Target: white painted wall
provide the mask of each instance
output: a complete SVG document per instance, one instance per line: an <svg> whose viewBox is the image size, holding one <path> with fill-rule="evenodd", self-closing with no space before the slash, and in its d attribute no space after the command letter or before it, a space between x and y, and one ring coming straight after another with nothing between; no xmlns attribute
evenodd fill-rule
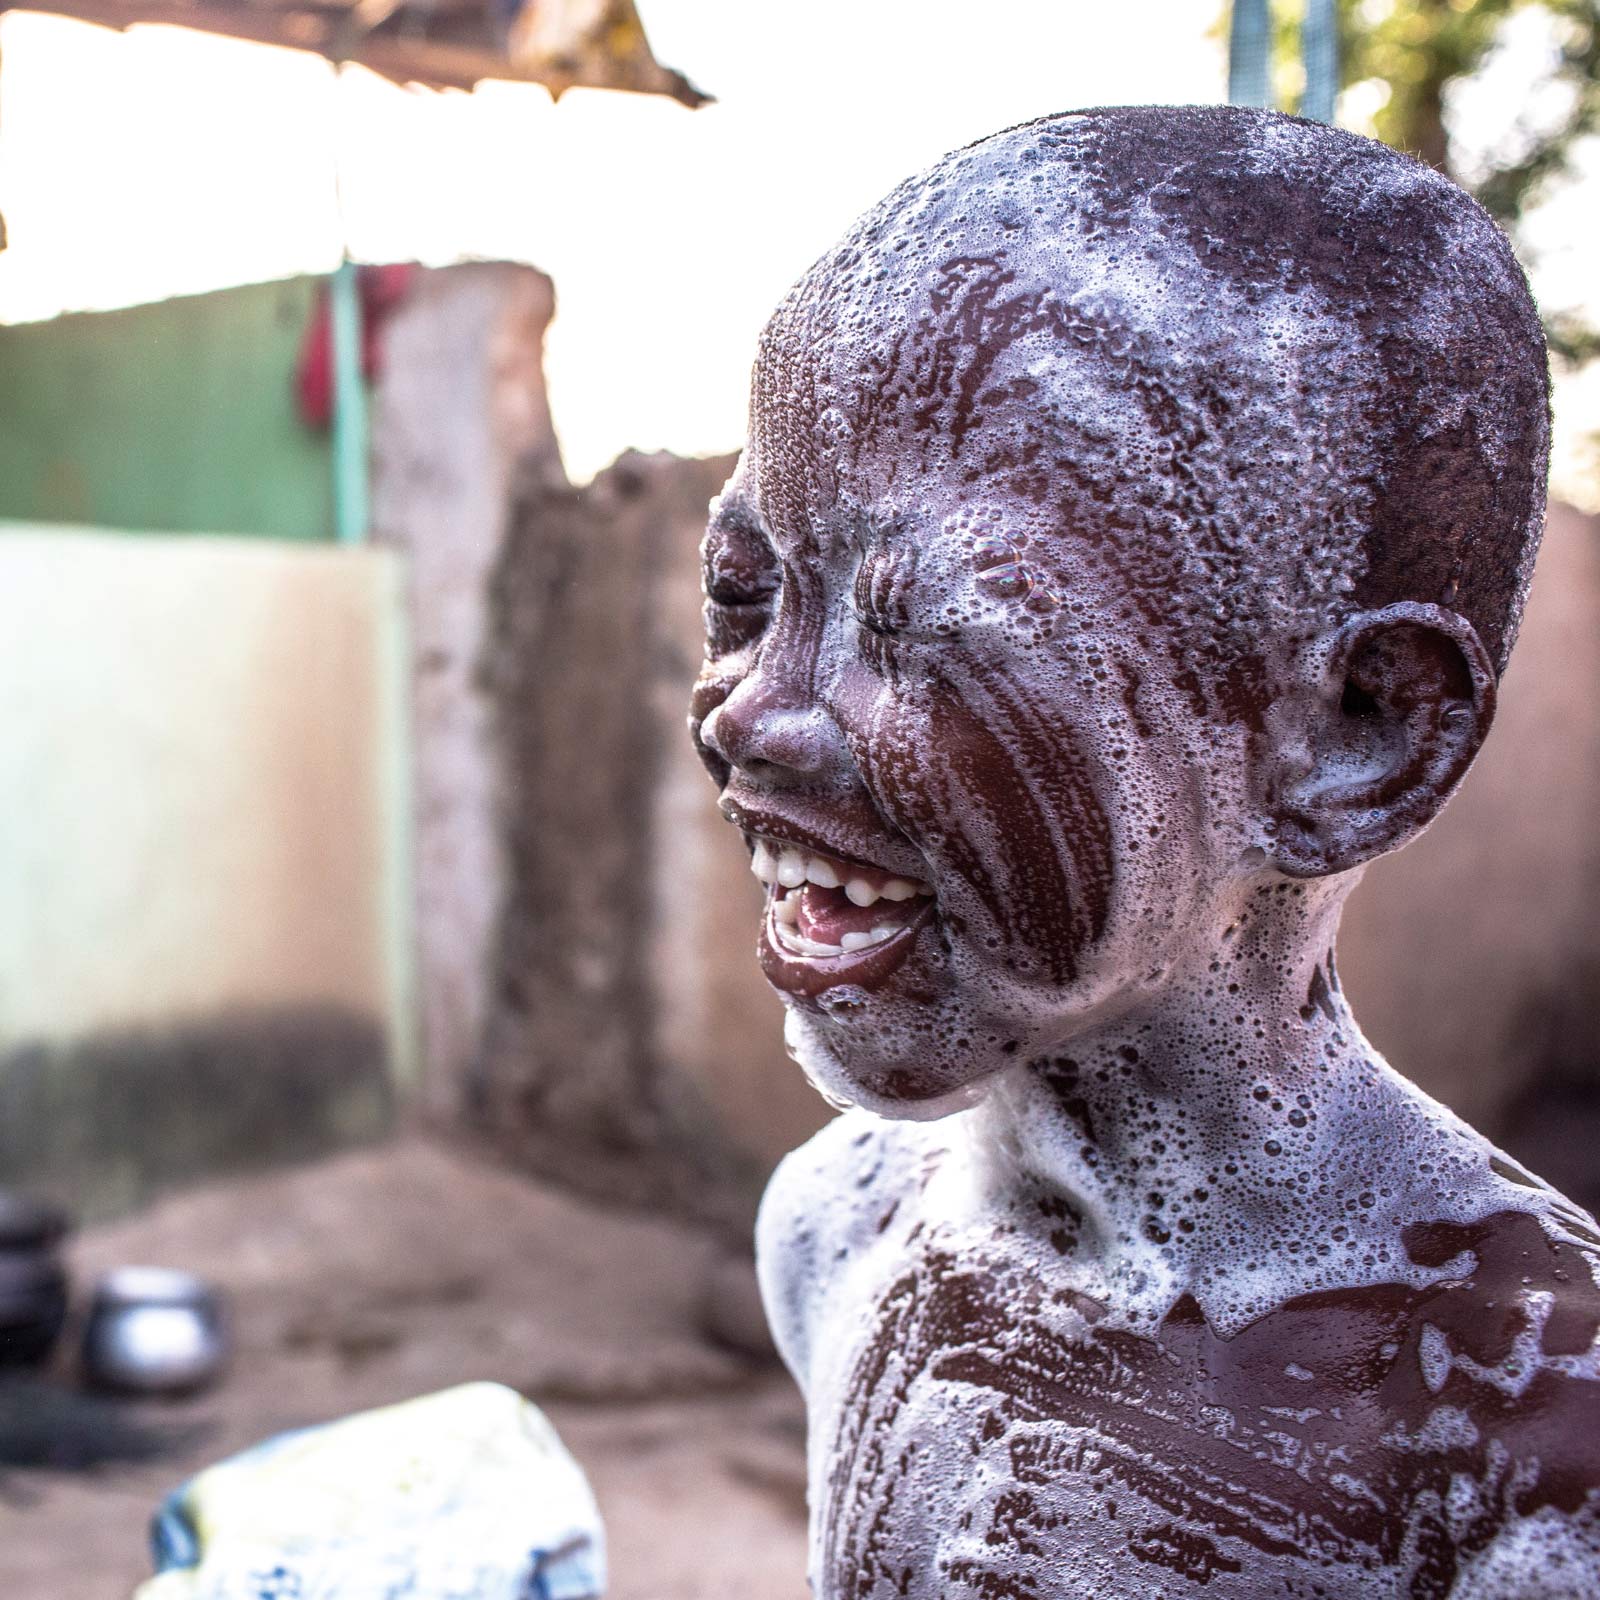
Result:
<svg viewBox="0 0 1600 1600"><path fill-rule="evenodd" d="M0 529L0 1049L130 1027L166 1025L243 1008L332 1004L387 1024L404 1069L409 1012L403 785L403 568L393 553L188 537L134 536L11 527Z"/></svg>

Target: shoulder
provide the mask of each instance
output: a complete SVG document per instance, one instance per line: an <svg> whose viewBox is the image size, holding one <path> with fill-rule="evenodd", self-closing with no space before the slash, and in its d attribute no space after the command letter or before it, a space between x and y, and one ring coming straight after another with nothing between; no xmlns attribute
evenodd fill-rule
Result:
<svg viewBox="0 0 1600 1600"><path fill-rule="evenodd" d="M1464 1564L1450 1592L1452 1600L1572 1600L1573 1596L1600 1594L1600 1515L1595 1504L1599 1491L1591 1491L1584 1506L1573 1516L1547 1509L1514 1521Z"/></svg>
<svg viewBox="0 0 1600 1600"><path fill-rule="evenodd" d="M767 1318L784 1361L804 1389L809 1365L810 1331L845 1278L867 1259L900 1206L917 1190L929 1143L928 1125L886 1121L857 1109L841 1114L780 1163L763 1196L756 1228L757 1266Z"/></svg>

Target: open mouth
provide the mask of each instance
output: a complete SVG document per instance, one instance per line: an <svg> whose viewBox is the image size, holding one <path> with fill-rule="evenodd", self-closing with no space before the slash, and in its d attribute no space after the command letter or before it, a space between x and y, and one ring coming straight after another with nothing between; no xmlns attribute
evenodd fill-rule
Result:
<svg viewBox="0 0 1600 1600"><path fill-rule="evenodd" d="M870 988L887 976L909 954L915 931L933 911L933 891L928 883L796 845L752 835L752 870L768 891L762 943L763 964L769 978L780 988L810 995L835 984L851 983Z"/></svg>

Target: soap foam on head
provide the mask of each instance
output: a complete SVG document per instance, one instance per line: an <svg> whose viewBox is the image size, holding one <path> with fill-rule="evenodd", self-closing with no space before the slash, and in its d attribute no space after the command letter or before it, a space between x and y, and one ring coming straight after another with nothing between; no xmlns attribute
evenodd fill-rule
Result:
<svg viewBox="0 0 1600 1600"><path fill-rule="evenodd" d="M824 701L867 649L900 705L923 708L917 738L863 738L850 756L886 819L929 854L943 927L925 939L921 993L868 995L843 987L789 1010L789 1047L830 1100L928 1119L969 1107L997 1080L1008 1103L1079 1074L1102 1074L1098 1132L1042 1161L1102 1200L1104 1243L1148 1292L1112 1296L1141 1316L1165 1312L1172 1256L1183 1255L1218 1327L1237 1328L1298 1286L1436 1277L1370 1242L1416 1219L1349 1167L1374 1155L1350 1131L1382 1125L1380 1076L1330 1105L1315 1086L1281 1082L1283 1043L1264 1022L1337 996L1329 948L1345 883L1295 884L1277 874L1245 769L1269 704L1308 650L1357 607L1407 597L1462 607L1504 662L1536 545L1546 421L1540 336L1521 276L1493 224L1454 184L1371 141L1263 113L1110 111L1050 119L979 142L897 189L806 275L771 321L757 367L747 479L765 522L810 554L786 580L822 586L838 567L815 673ZM1197 1116L1186 1124L1153 1116L1136 1070L1101 1038L1094 1063L1074 1055L1077 1035L1156 1003ZM1386 1158L1413 1173L1433 1140L1481 1171L1482 1143L1413 1101ZM893 648L857 636L861 589L897 616ZM1127 1140L1125 1171L1097 1161L1108 1122ZM1266 1190L1275 1203L1246 1238L1244 1196ZM1330 1050L1366 1050L1341 1006ZM1218 1126L1202 1109L1242 1102L1241 1116ZM1117 1048L1149 1050L1135 1021Z"/></svg>
<svg viewBox="0 0 1600 1600"><path fill-rule="evenodd" d="M1306 649L1355 609L1407 597L1454 607L1475 624L1499 666L1510 648L1540 525L1547 421L1539 326L1516 264L1494 225L1458 188L1412 160L1340 131L1234 108L1100 111L1046 119L960 150L893 192L802 279L768 325L757 364L746 478L767 526L811 549L785 581L819 584L824 566L900 558L915 569L916 605L901 627L899 694L937 727L964 715L993 772L1006 767L1007 813L938 746L852 752L887 820L930 851L984 864L938 883L944 925L973 933L942 944L943 994L935 1006L808 1007L795 1032L807 1068L835 1094L849 1094L853 1060L874 1058L864 1103L915 1115L897 1060L932 1080L923 1112L972 1075L1051 1045L1132 982L1168 967L1193 927L1215 921L1217 880L1273 851L1253 817L1243 769L1248 745ZM825 694L856 652L851 593L841 584L823 600L833 621L817 665ZM917 786L941 789L939 817L921 808Z"/></svg>
<svg viewBox="0 0 1600 1600"><path fill-rule="evenodd" d="M887 824L925 853L940 912L907 984L791 1001L787 1038L825 1094L929 1125L843 1117L785 1165L769 1199L764 1284L812 1407L813 1584L819 1595L1170 1593L1394 1595L1415 1537L1436 1540L1411 1595L1468 1595L1587 1592L1562 1517L1512 1515L1495 1472L1445 1471L1426 1505L1301 1442L1338 1431L1309 1399L1288 1401L1246 1442L1250 1391L1346 1382L1353 1450L1465 1454L1504 1418L1444 1400L1399 1444L1364 1371L1343 1374L1312 1336L1246 1374L1239 1416L1205 1404L1233 1359L1295 1297L1379 1291L1373 1306L1471 1278L1473 1254L1407 1250L1406 1230L1529 1214L1565 1249L1596 1236L1583 1216L1389 1071L1362 1041L1340 995L1330 949L1347 880L1293 881L1278 871L1249 768L1307 651L1355 610L1415 598L1467 616L1501 668L1511 645L1541 521L1547 418L1538 320L1503 238L1459 189L1408 159L1338 131L1235 108L1112 111L1048 119L961 150L890 195L796 286L763 338L742 490L786 556L773 657L850 724L820 782L864 785ZM1545 1353L1531 1332L1502 1364L1470 1375L1491 1387L1600 1376L1594 1351ZM1441 1336L1418 1353L1422 1383L1439 1394L1468 1364ZM1405 1525L1392 1550L1347 1533L1364 1515ZM1181 1347L1206 1351L1194 1384L1160 1388ZM1447 1547L1508 1527L1489 1549L1447 1567ZM1181 1448L1164 1458L1139 1429L1165 1418ZM1552 1299L1543 1286L1524 1296L1531 1330ZM1221 1547L1195 1533L1237 1513ZM1188 1295L1181 1337L1158 1337ZM887 625L859 633L862 605Z"/></svg>

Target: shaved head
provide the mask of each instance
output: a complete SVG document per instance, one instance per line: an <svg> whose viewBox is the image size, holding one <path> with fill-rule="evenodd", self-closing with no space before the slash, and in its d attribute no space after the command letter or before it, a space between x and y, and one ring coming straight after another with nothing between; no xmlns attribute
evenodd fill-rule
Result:
<svg viewBox="0 0 1600 1600"><path fill-rule="evenodd" d="M1327 126L1237 107L1159 108L1075 112L1008 130L954 153L886 198L801 280L767 327L755 381L767 403L752 420L752 447L797 493L762 510L770 519L804 518L804 503L873 472L879 502L926 470L959 473L973 498L1032 502L1065 533L1092 539L1131 630L1160 637L1188 666L1188 690L1209 713L1254 723L1271 692L1272 660L1356 610L1408 599L1449 607L1474 625L1498 671L1513 644L1543 517L1548 445L1548 384L1542 327L1504 235L1460 188L1410 157Z"/></svg>

